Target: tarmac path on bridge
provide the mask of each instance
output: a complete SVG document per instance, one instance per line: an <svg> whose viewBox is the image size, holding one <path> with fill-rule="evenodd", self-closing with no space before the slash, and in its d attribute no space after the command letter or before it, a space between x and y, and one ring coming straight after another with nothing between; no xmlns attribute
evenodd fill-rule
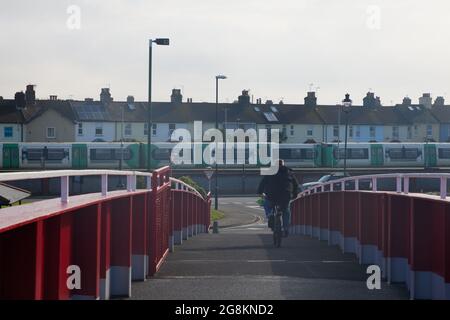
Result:
<svg viewBox="0 0 450 320"><path fill-rule="evenodd" d="M329 246L324 242L304 236L292 235L284 239L281 248L274 248L271 233L264 221L264 211L256 205L256 198L221 198L218 207L227 215L220 223L221 227L219 234L202 234L185 241L170 254L158 273L147 281L133 283L132 292L132 299L162 299L166 300L201 299L235 300L240 299L396 299L410 299L406 287L400 285L389 285L383 281L381 290L368 290L366 284L367 277L366 267L360 266L354 254L342 254L338 246Z"/></svg>

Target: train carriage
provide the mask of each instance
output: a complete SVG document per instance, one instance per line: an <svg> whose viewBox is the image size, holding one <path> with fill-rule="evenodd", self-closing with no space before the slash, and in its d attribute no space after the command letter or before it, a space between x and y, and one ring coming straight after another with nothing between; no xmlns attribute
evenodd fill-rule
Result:
<svg viewBox="0 0 450 320"><path fill-rule="evenodd" d="M86 143L87 151L87 164L88 168L97 169L103 168L104 169L116 169L121 167L124 169L137 169L142 167L140 155L141 151L140 144L136 143L123 143L123 147L120 143Z"/></svg>
<svg viewBox="0 0 450 320"><path fill-rule="evenodd" d="M19 146L19 164L20 168L29 169L65 169L71 167L72 144L68 143L21 143Z"/></svg>
<svg viewBox="0 0 450 320"><path fill-rule="evenodd" d="M427 150L427 154L430 154L430 149L425 147L423 143L383 143L384 165L386 167L420 167L425 165L425 149Z"/></svg>

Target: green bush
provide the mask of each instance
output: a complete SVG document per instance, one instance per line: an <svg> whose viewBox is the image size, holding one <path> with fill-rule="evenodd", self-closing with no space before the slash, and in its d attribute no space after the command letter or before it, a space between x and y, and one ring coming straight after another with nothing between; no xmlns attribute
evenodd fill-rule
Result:
<svg viewBox="0 0 450 320"><path fill-rule="evenodd" d="M207 194L206 190L196 183L191 177L187 176L184 176L179 178L179 180L180 180L197 190L205 199L207 195Z"/></svg>

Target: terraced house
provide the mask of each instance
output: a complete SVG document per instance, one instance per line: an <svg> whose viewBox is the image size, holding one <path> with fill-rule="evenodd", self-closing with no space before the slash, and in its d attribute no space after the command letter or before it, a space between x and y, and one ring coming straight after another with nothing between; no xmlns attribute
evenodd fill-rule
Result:
<svg viewBox="0 0 450 320"><path fill-rule="evenodd" d="M392 106L382 106L379 98L370 92L363 98L363 105L350 105L346 107L333 105L318 105L315 92L308 92L303 104L285 104L281 101L277 103L269 101L252 103L249 92L244 90L234 103L218 103L218 120L220 129L278 129L280 143L320 143L343 142L345 138L345 127L348 123L348 142L414 142L435 141L446 142L450 141L450 106L446 106L443 97L439 97L433 102L430 94L424 94L419 100L419 104L413 104L410 98L405 98L402 103ZM25 93L17 92L14 99L0 99L0 141L5 142L133 142L146 142L149 131L147 127L147 102L136 102L132 96L128 96L124 101L114 101L108 88L102 88L99 101L89 98L80 101L68 100L58 100L56 96L52 96L48 99L36 99L33 86L28 86ZM204 131L215 127L216 115L216 103L194 102L190 99L184 100L180 89L173 89L169 102L153 102L153 124L150 130L153 142L169 142L173 131L180 128L186 129L193 133L194 121L202 121Z"/></svg>

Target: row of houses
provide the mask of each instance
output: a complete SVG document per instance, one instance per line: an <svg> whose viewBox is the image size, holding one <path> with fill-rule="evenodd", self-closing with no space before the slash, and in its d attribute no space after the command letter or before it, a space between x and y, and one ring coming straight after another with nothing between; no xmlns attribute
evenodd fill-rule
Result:
<svg viewBox="0 0 450 320"><path fill-rule="evenodd" d="M248 91L244 90L234 103L219 103L218 108L218 120L221 128L235 129L240 128L245 129L254 128L279 129L281 133L280 138L283 143L308 143L345 141L345 124L348 123L348 140L352 142L418 142L431 141L450 142L450 106L446 106L442 97L438 97L434 102L429 94L424 94L419 100L419 104L413 104L410 98L405 98L402 103L392 106L381 106L380 99L369 92L360 106L352 105L349 95L345 98L349 102L347 107L332 105L318 105L315 92L308 92L303 104L287 104L270 101L253 103ZM25 92L17 92L14 99L4 99L0 97L0 142L96 142L135 141L146 142L148 132L147 123L148 111L146 102L136 102L132 96L128 96L126 101L114 101L108 88L102 88L99 100L87 99L83 101L59 100L55 95L47 99L37 99L33 86L29 85ZM174 129L183 128L193 131L194 121L203 121L203 130L215 127L216 113L216 103L196 103L189 99L185 102L179 89L173 89L170 102L152 102L153 124L151 130L152 140L156 142L168 142Z"/></svg>

